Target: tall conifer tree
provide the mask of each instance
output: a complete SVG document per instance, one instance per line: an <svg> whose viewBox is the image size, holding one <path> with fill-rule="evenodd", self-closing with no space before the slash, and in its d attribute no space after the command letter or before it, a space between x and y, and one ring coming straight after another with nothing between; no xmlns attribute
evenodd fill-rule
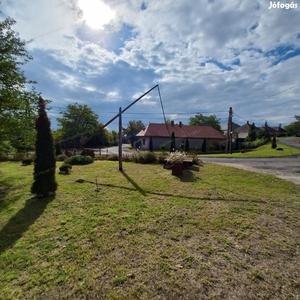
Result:
<svg viewBox="0 0 300 300"><path fill-rule="evenodd" d="M37 133L36 146L36 155L34 167L34 181L31 188L31 192L36 195L40 197L55 193L57 187L57 183L55 179L56 163L55 156L55 152L53 139L50 127L50 120L48 119L45 107L45 101L39 96L39 106L38 117L35 125Z"/></svg>

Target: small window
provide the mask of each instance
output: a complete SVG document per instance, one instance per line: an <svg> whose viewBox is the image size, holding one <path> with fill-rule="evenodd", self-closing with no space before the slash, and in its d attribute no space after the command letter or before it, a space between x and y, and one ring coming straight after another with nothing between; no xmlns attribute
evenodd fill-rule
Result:
<svg viewBox="0 0 300 300"><path fill-rule="evenodd" d="M145 145L145 139L143 139L143 145Z"/></svg>

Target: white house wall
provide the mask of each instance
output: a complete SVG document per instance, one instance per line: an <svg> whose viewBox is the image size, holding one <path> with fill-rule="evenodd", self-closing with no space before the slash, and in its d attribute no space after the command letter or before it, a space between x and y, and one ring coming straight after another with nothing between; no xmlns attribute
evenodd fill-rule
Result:
<svg viewBox="0 0 300 300"><path fill-rule="evenodd" d="M154 137L152 138L153 146L153 150L160 150L160 145L165 144L165 147L166 151L170 151L170 138ZM189 138L189 146L190 150L199 149L201 149L203 139L195 139ZM142 143L141 149L148 150L149 148L150 137L141 137ZM182 143L185 144L185 138L176 138L175 136L175 141L176 149L174 150L180 150L180 146Z"/></svg>

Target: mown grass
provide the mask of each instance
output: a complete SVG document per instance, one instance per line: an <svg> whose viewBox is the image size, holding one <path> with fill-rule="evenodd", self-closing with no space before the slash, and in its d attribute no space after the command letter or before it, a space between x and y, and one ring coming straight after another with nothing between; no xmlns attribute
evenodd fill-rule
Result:
<svg viewBox="0 0 300 300"><path fill-rule="evenodd" d="M300 187L272 176L211 164L206 164L192 170L185 170L182 177L171 176L171 172L158 165L145 165L124 163L124 172L118 171L118 162L96 161L92 165L74 166L70 175L57 175L59 187L55 197L36 200L29 194L33 170L32 166L21 167L19 163L6 162L0 164L0 283L1 299L300 299L299 251L300 239Z"/></svg>
<svg viewBox="0 0 300 300"><path fill-rule="evenodd" d="M251 151L248 151L244 153L239 152L237 153L227 154L221 153L223 154L201 154L200 157L203 155L203 156L210 157L236 157L241 158L262 157L283 157L287 156L300 155L300 148L297 148L278 143L277 144L277 148L281 148L284 149L280 151L271 148L271 144L267 144L259 147L255 149L251 149Z"/></svg>

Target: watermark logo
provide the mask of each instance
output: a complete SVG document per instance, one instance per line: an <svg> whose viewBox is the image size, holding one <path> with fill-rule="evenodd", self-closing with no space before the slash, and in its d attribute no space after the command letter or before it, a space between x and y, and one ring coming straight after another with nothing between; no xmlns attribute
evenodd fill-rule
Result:
<svg viewBox="0 0 300 300"><path fill-rule="evenodd" d="M294 9L298 7L298 4L293 2L289 3L281 3L280 1L274 2L270 1L270 5L268 9L276 8L287 9Z"/></svg>

